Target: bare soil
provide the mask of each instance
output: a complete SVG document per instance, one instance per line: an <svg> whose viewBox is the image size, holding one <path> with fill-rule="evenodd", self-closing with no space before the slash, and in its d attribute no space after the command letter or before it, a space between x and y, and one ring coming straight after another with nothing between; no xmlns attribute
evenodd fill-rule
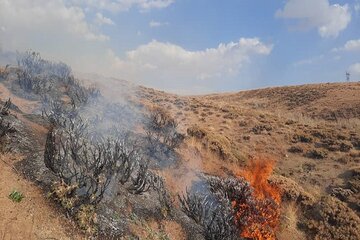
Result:
<svg viewBox="0 0 360 240"><path fill-rule="evenodd" d="M0 155L0 168L1 172L0 177L0 239L11 240L54 239L81 239L81 235L77 234L73 225L62 215L58 213L51 202L45 197L43 192L31 182L27 180L13 168L14 164L22 158L10 154ZM18 203L11 200L8 196L14 190L23 193L24 197L22 201Z"/></svg>

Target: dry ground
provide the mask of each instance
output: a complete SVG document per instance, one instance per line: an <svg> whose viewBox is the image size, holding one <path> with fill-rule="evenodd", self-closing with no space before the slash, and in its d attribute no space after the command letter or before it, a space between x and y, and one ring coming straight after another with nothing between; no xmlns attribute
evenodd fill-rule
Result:
<svg viewBox="0 0 360 240"><path fill-rule="evenodd" d="M0 239L9 240L13 240L52 239L81 239L79 235L74 234L74 227L61 215L55 210L50 201L45 198L43 191L29 181L25 180L22 175L16 172L12 166L22 157L7 154L7 155L0 155L0 235ZM7 197L14 190L24 193L25 198L19 203L14 202Z"/></svg>

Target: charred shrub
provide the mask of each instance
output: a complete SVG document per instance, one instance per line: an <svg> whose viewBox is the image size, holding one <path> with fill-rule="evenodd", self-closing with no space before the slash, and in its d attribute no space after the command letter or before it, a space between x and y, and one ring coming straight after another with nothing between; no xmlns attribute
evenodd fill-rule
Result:
<svg viewBox="0 0 360 240"><path fill-rule="evenodd" d="M198 224L202 227L202 233L206 240L211 240L222 239L226 240L239 239L239 235L234 222L233 211L231 207L230 202L220 202L221 199L217 199L213 196L201 194L196 193L192 194L187 191L184 196L179 196L180 205L185 214L192 219Z"/></svg>
<svg viewBox="0 0 360 240"><path fill-rule="evenodd" d="M93 139L88 135L86 125L82 121L77 119L76 121L65 121L64 127L54 127L48 132L47 137L44 156L44 160L45 166L55 174L58 180L53 183L51 196L65 208L75 219L81 228L90 234L94 234L97 228L96 217L96 210L99 203L104 198L105 194L109 197L116 195L117 187L109 189L110 183L114 183L110 186L118 186L119 183L132 194L141 194L149 190L152 185L151 179L153 175L148 170L148 163L144 161L133 145L127 143L124 139L118 138ZM163 189L159 190L159 192L166 191Z"/></svg>
<svg viewBox="0 0 360 240"><path fill-rule="evenodd" d="M9 108L10 110L11 102L9 98L0 108L0 152L5 152L9 150L6 145L7 145L8 139L8 135L16 131L11 122L6 118L10 113Z"/></svg>
<svg viewBox="0 0 360 240"><path fill-rule="evenodd" d="M184 139L184 135L177 132L177 128L178 124L170 115L170 114L163 110L159 108L154 108L150 113L147 120L146 124L145 124L147 139L151 147L155 149L160 145L165 145L168 149L172 150L180 145Z"/></svg>
<svg viewBox="0 0 360 240"><path fill-rule="evenodd" d="M11 101L10 97L8 100L4 102L4 103L0 108L0 114L1 116L5 116L9 115L10 111L10 108L12 104Z"/></svg>
<svg viewBox="0 0 360 240"><path fill-rule="evenodd" d="M94 86L85 87L78 81L77 80L73 80L72 84L68 85L68 96L70 97L71 101L71 105L78 107L83 106L87 104L92 100L93 100L97 99L100 95L100 90Z"/></svg>
<svg viewBox="0 0 360 240"><path fill-rule="evenodd" d="M113 164L111 159L103 157L104 150L101 145L95 146L91 145L86 139L82 137L80 133L73 130L69 131L58 129L53 129L48 132L44 156L45 165L58 176L66 188L70 188L72 190L66 193L66 197L74 200L72 204L69 208L76 208L83 204L97 204L101 200L106 189L110 182L113 171Z"/></svg>
<svg viewBox="0 0 360 240"><path fill-rule="evenodd" d="M223 179L216 177L206 177L206 181L209 187L209 193L205 194L193 193L186 192L185 196L179 197L182 210L192 219L197 223L203 227L203 234L206 239L239 239L240 234L239 232L249 221L253 217L255 202L255 200L252 196L252 190L248 182L242 179L229 178ZM242 211L243 215L239 219L235 216L239 210L240 206L246 206L253 211Z"/></svg>
<svg viewBox="0 0 360 240"><path fill-rule="evenodd" d="M87 124L80 119L65 121L63 127L53 127L48 131L44 156L44 162L47 168L57 175L61 182L66 188L71 190L66 192L66 197L74 200L72 208L76 208L84 204L89 204L96 205L101 201L107 188L111 181L116 181L122 184L127 184L127 189L134 194L140 194L148 190L150 186L148 168L147 164L133 146L127 144L124 140L119 138L113 139L111 138L92 140L87 131Z"/></svg>
<svg viewBox="0 0 360 240"><path fill-rule="evenodd" d="M47 92L52 86L52 84L50 84L50 81L45 81L47 80L42 77L38 76L34 76L30 73L25 70L20 69L17 73L18 77L17 82L21 89L22 89L27 92L33 92L36 94L38 94L43 91L43 92Z"/></svg>
<svg viewBox="0 0 360 240"><path fill-rule="evenodd" d="M18 65L22 70L28 74L33 77L38 75L45 74L49 76L53 76L63 80L64 81L72 78L72 71L70 67L64 63L60 62L56 63L41 58L40 53L29 51L22 53L18 53L17 57L17 61Z"/></svg>
<svg viewBox="0 0 360 240"><path fill-rule="evenodd" d="M27 92L31 92L37 94L44 94L49 92L55 89L56 83L62 81L67 81L67 79L72 78L71 71L70 67L63 63L56 63L42 59L39 53L35 52L28 51L24 53L18 54L17 59L19 69L17 73L18 77L17 79L17 83L20 87L22 89Z"/></svg>
<svg viewBox="0 0 360 240"><path fill-rule="evenodd" d="M59 100L55 100L51 98L49 98L44 97L43 102L42 117L48 121L52 126L63 127L65 127L66 123L67 122L71 122L75 121L76 118L78 118L78 109L72 105L71 106L67 105L65 105L63 101Z"/></svg>
<svg viewBox="0 0 360 240"><path fill-rule="evenodd" d="M164 183L164 179L158 175L152 173L151 179L150 181L152 189L154 189L157 193L159 202L162 208L161 211L164 217L165 216L166 217L169 213L171 216L173 207L173 201L169 192L166 187Z"/></svg>
<svg viewBox="0 0 360 240"><path fill-rule="evenodd" d="M0 81L1 81L7 78L7 77L9 73L8 71L9 65L5 65L7 66L4 68L0 68Z"/></svg>

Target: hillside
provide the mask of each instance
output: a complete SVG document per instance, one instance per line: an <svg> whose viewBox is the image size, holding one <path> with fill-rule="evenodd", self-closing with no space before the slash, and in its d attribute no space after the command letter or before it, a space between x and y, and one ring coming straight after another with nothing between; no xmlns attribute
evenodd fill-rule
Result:
<svg viewBox="0 0 360 240"><path fill-rule="evenodd" d="M197 96L180 96L129 84L115 79L105 82L98 82L96 87L86 82L82 83L69 75L62 78L56 68L50 77L42 71L27 79L36 85L23 84L22 66L2 69L0 95L2 102L11 98L9 113L1 111L1 119L11 123L15 130L8 131L1 144L5 148L0 165L3 172L0 190L2 203L0 227L3 238L8 239L17 233L25 240L29 233L35 239L51 238L70 239L94 236L99 239L221 239L262 239L357 239L360 235L360 83L339 83L270 88L232 93ZM116 149L121 149L127 158L121 164L105 165L106 159L96 155L100 152L111 158L116 155ZM14 189L22 191L26 197L19 203L14 203L6 196ZM159 132L151 124L154 116L166 119L166 127ZM67 176L68 172L82 170L85 165L86 171L79 174L89 181ZM35 211L33 217L22 217L18 215ZM92 157L99 159L95 165L87 164ZM72 155L62 154L69 149L73 150ZM116 139L103 142L108 136ZM84 188L93 193L84 195ZM82 180L83 188L76 184ZM62 165L59 159L69 164ZM78 140L81 144L73 146Z"/></svg>
<svg viewBox="0 0 360 240"><path fill-rule="evenodd" d="M170 111L179 122L180 129L195 139L189 140L188 145L193 146L192 140L202 143L201 149L213 152L216 157L201 157L201 164L192 165L193 158L187 156L189 163L187 167L195 171L204 171L215 175L233 173L241 166L245 166L249 159L260 157L266 159L271 159L275 161L274 173L289 179L302 188L306 192L316 199L330 195L341 200L360 217L359 173L360 151L360 83L329 83L286 87L279 87L224 94L214 94L202 96L178 96L150 89L142 88L138 93L146 104L153 105L158 105ZM288 226L284 231L290 231L289 235L294 236L291 228L297 226Z"/></svg>
<svg viewBox="0 0 360 240"><path fill-rule="evenodd" d="M278 174L291 176L301 183L321 187L322 191L329 187L330 179L337 179L337 176L358 164L359 158L358 146L360 134L360 83L333 83L331 84L319 84L288 87L281 87L247 91L237 93L200 96L182 97L143 88L139 93L142 99L147 103L161 106L166 109L170 110L179 122L179 127L185 132L193 127L197 127L216 138L224 139L223 151L227 158L236 163L243 163L250 157L265 154L277 160ZM318 150L327 155L322 161L316 161L303 155L312 150ZM310 174L301 170L302 165L315 165ZM323 176L324 171L327 176Z"/></svg>

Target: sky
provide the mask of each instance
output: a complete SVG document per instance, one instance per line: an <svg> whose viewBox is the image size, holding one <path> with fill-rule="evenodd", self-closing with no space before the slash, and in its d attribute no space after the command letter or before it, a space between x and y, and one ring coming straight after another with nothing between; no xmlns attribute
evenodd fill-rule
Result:
<svg viewBox="0 0 360 240"><path fill-rule="evenodd" d="M233 91L266 87L325 82L335 82L346 81L345 73L349 72L351 81L360 81L360 0L212 0L0 0L0 54L5 55L12 52L30 50L40 52L43 57L56 61L61 61L70 65L75 73L95 73L108 77L114 77L150 87L181 94L198 94L214 92Z"/></svg>

